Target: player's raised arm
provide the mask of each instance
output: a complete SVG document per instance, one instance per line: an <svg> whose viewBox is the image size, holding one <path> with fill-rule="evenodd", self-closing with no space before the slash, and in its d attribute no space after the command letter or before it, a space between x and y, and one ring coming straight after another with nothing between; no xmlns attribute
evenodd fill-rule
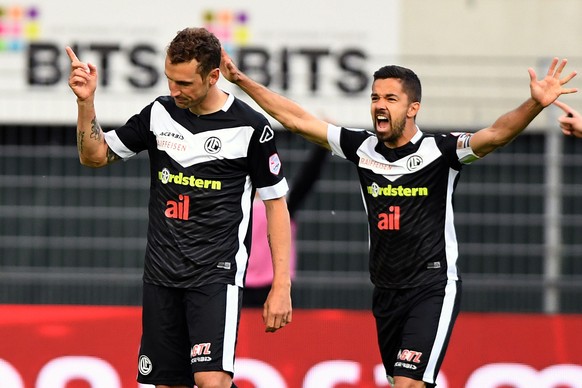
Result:
<svg viewBox="0 0 582 388"><path fill-rule="evenodd" d="M104 138L104 134L99 124L96 119L94 100L97 82L97 69L93 64L81 62L70 47L66 47L66 51L68 56L71 61L71 71L68 82L71 89L77 98L78 113L77 122L77 147L81 164L92 167L100 167L119 159L109 148Z"/></svg>
<svg viewBox="0 0 582 388"><path fill-rule="evenodd" d="M572 72L563 78L562 73L567 63L566 59L559 60L558 58L554 58L544 78L539 80L533 68L528 69L530 77L530 98L517 108L501 116L489 127L476 132L472 137L470 143L472 149L475 154L482 157L498 148L507 144L523 131L538 114L545 108L554 102L560 95L578 92L576 88L564 88L563 86L576 76L576 71Z"/></svg>
<svg viewBox="0 0 582 388"><path fill-rule="evenodd" d="M558 118L558 121L563 133L568 136L574 136L582 139L582 115L577 111L571 107L569 105L558 100L554 101L554 105L558 106L564 113L563 115Z"/></svg>
<svg viewBox="0 0 582 388"><path fill-rule="evenodd" d="M248 95L264 110L287 129L291 131L299 134L308 140L329 149L329 145L327 139L327 129L328 123L314 116L294 102L272 91L266 87L256 82L244 74L234 63L223 48L222 53L222 59L220 67L221 72L226 79L240 87Z"/></svg>

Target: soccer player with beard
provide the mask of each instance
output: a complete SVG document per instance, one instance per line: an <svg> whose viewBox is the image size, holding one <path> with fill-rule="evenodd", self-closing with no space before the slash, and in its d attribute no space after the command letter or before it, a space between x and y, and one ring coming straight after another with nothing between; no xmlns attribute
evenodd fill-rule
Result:
<svg viewBox="0 0 582 388"><path fill-rule="evenodd" d="M265 204L268 223L269 244L273 265L273 282L263 308L263 319L268 333L278 330L292 321L289 260L291 239L289 215L285 198L288 188L276 148L274 133L265 117L240 100L218 88L221 43L213 34L202 28L187 28L178 32L166 50L165 71L170 94L159 97L120 127L105 133L97 121L94 103L98 72L94 65L81 62L71 48L66 49L71 62L69 85L77 98L77 143L81 164L92 167L101 167L121 159L126 160L143 151L148 151L151 175L148 231L143 280L143 330L139 356L138 381L158 388L233 387L234 361L244 282L251 246L251 222L252 202L256 191Z"/></svg>
<svg viewBox="0 0 582 388"><path fill-rule="evenodd" d="M242 73L224 51L220 71L230 81L237 85L284 127L315 143L332 150L334 154L356 164L364 203L368 218L370 238L369 271L374 288L373 311L376 321L378 342L387 377L397 388L434 387L460 306L461 282L457 264L458 249L453 220L452 196L462 167L509 143L524 130L539 113L563 94L574 93L576 89L563 87L576 73L561 77L567 61L554 58L545 77L539 80L530 67L530 97L517 108L499 117L491 126L472 133L465 132L441 134L423 133L415 123L421 106L421 84L415 72L399 66L384 66L374 73L371 96L371 113L374 131L341 127L326 122L309 113L297 104L259 84Z"/></svg>

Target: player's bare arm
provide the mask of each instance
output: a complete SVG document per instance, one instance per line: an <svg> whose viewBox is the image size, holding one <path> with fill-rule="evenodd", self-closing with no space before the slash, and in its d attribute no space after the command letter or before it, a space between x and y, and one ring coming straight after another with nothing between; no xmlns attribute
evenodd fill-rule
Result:
<svg viewBox="0 0 582 388"><path fill-rule="evenodd" d="M290 227L290 219L285 197L265 201L265 205L267 220L268 241L271 252L273 267L273 279L271 288L263 309L263 318L267 332L273 332L283 327L292 321L290 262L291 232Z"/></svg>
<svg viewBox="0 0 582 388"><path fill-rule="evenodd" d="M563 77L562 73L567 63L567 59L554 58L551 63L547 72L544 78L539 80L533 68L528 69L530 77L530 98L523 103L517 108L503 115L496 120L492 126L478 131L471 139L471 147L477 156L482 157L500 147L504 146L510 142L525 129L536 116L545 108L555 102L558 97L563 94L577 93L577 88L564 88L563 86L578 74L574 71Z"/></svg>
<svg viewBox="0 0 582 388"><path fill-rule="evenodd" d="M80 162L84 165L91 167L101 167L120 159L109 147L105 141L104 137L104 133L96 118L94 103L94 99L97 82L97 70L95 66L89 63L84 63L79 60L73 50L67 46L66 51L71 61L71 73L69 77L69 85L74 94L77 96L78 116L77 121L77 145Z"/></svg>
<svg viewBox="0 0 582 388"><path fill-rule="evenodd" d="M292 101L274 92L245 75L234 63L223 48L220 69L223 76L229 81L237 85L257 103L264 110L287 129L300 135L312 142L329 149L329 145L327 141L327 129L328 123L314 116Z"/></svg>

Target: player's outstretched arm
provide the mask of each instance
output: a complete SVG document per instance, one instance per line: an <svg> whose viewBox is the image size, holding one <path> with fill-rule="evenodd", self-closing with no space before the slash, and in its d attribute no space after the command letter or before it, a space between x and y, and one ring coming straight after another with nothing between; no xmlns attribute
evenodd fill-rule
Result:
<svg viewBox="0 0 582 388"><path fill-rule="evenodd" d="M263 320L266 326L266 332L273 332L292 322L290 262L291 235L289 214L285 197L264 201L265 205L267 220L267 236L272 258L273 268L273 278L272 285L263 309Z"/></svg>
<svg viewBox="0 0 582 388"><path fill-rule="evenodd" d="M567 104L557 100L553 104L563 110L564 114L558 118L558 121L563 133L568 136L574 136L582 139L582 115Z"/></svg>
<svg viewBox="0 0 582 388"><path fill-rule="evenodd" d="M296 103L276 93L256 82L244 74L234 63L223 48L220 69L223 76L229 81L237 85L247 94L264 110L271 116L289 130L299 134L308 140L329 149L329 145L327 139L327 123L324 121L312 115Z"/></svg>
<svg viewBox="0 0 582 388"><path fill-rule="evenodd" d="M567 63L567 59L554 58L551 63L547 72L543 79L538 79L536 74L532 67L528 69L530 77L530 98L517 108L499 117L492 125L477 132L472 136L470 145L475 154L482 157L498 148L507 144L520 134L541 111L555 101L560 95L578 92L576 88L564 88L563 86L576 76L576 72L572 72L562 78L562 73Z"/></svg>
<svg viewBox="0 0 582 388"><path fill-rule="evenodd" d="M78 113L77 122L77 147L81 164L92 167L100 167L119 159L117 155L110 150L104 138L104 132L96 119L96 115L94 103L95 92L97 83L97 70L95 66L89 63L81 62L70 47L66 47L66 51L71 61L71 71L68 82L71 89L77 98Z"/></svg>

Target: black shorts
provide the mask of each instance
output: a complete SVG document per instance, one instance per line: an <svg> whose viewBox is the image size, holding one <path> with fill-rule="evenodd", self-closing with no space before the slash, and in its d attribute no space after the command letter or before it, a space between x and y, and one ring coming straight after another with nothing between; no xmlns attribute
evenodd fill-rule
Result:
<svg viewBox="0 0 582 388"><path fill-rule="evenodd" d="M456 319L460 309L461 281L444 281L425 287L398 290L374 288L373 311L376 322L379 346L383 364L386 370L387 376L402 376L425 382L428 387L434 387L437 375L441 366L452 331Z"/></svg>
<svg viewBox="0 0 582 388"><path fill-rule="evenodd" d="M225 371L232 376L234 372L234 360L242 300L242 292L240 287L226 284L213 284L193 289L168 288L144 283L143 293L142 336L138 362L138 382L145 384L160 385L181 385L194 386L193 373L204 371Z"/></svg>

